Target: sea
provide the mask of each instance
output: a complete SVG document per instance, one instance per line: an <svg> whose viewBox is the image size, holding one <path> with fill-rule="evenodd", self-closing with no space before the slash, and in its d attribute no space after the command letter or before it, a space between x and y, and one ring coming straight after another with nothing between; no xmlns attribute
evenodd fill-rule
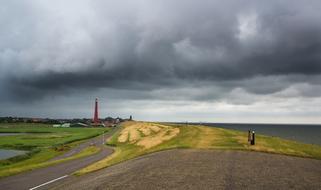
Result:
<svg viewBox="0 0 321 190"><path fill-rule="evenodd" d="M202 125L204 125L212 127L217 127L242 131L246 131L251 130L255 131L256 134L261 134L271 136L280 137L286 139L293 140L305 143L321 145L321 125L303 124L252 124L222 123L202 123Z"/></svg>

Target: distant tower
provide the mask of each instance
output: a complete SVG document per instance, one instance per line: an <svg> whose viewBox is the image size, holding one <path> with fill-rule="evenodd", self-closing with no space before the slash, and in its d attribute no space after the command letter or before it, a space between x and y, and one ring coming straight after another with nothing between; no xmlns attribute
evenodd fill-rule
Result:
<svg viewBox="0 0 321 190"><path fill-rule="evenodd" d="M98 98L96 98L95 101L95 105L94 116L93 120L94 124L99 124L98 111Z"/></svg>

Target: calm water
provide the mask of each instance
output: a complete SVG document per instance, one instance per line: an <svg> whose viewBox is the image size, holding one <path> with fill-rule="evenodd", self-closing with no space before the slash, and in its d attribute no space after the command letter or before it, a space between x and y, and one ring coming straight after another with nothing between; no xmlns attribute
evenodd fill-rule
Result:
<svg viewBox="0 0 321 190"><path fill-rule="evenodd" d="M6 159L16 156L21 155L26 153L28 151L13 150L0 149L0 160L5 159Z"/></svg>
<svg viewBox="0 0 321 190"><path fill-rule="evenodd" d="M26 153L27 151L14 150L0 149L0 160L5 159L6 159L16 156L21 155ZM0 137L3 136L8 136L21 135L28 134L26 133L0 133Z"/></svg>
<svg viewBox="0 0 321 190"><path fill-rule="evenodd" d="M8 136L21 135L28 134L26 133L0 133L0 137L3 136Z"/></svg>
<svg viewBox="0 0 321 190"><path fill-rule="evenodd" d="M308 125L280 124L238 124L208 123L204 123L203 125L220 127L222 128L233 129L243 131L248 131L249 129L253 130L258 134L281 137L282 138L298 141L311 144L316 144L321 145L321 125Z"/></svg>

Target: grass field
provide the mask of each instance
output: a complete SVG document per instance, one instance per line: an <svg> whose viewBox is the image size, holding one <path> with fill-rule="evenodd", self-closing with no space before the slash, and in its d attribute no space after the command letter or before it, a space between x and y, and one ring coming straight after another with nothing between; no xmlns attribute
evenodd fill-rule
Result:
<svg viewBox="0 0 321 190"><path fill-rule="evenodd" d="M6 149L29 150L28 154L23 155L0 161L0 177L6 176L33 169L50 165L64 161L90 155L99 151L97 147L91 147L84 150L71 158L53 162L46 162L54 157L64 153L84 140L101 134L109 129L103 128L54 128L50 125L40 124L28 124L23 123L19 124L0 124L0 133L26 133L26 134L10 136L0 136L0 149Z"/></svg>
<svg viewBox="0 0 321 190"><path fill-rule="evenodd" d="M115 153L112 155L75 173L79 175L94 171L130 159L146 154L167 149L180 148L209 149L222 149L252 151L256 151L288 155L312 158L321 159L321 146L315 145L305 144L280 138L261 135L256 135L256 145L252 146L247 143L247 132L243 132L219 128L200 126L185 126L153 123L135 122L126 122L119 131L112 136L108 143L111 146L115 147Z"/></svg>

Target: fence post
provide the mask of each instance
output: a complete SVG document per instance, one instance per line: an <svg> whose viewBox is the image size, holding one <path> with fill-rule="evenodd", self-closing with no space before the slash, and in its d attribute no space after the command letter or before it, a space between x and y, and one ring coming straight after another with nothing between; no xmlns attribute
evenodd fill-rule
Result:
<svg viewBox="0 0 321 190"><path fill-rule="evenodd" d="M253 130L252 133L251 145L255 145L255 132Z"/></svg>

